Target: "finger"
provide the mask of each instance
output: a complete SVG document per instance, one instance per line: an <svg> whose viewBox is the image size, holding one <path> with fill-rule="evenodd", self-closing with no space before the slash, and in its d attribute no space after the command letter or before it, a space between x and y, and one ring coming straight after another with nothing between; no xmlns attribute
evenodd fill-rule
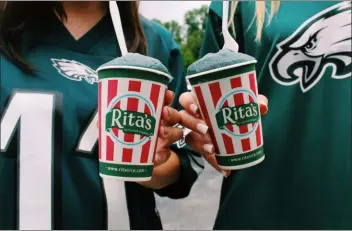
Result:
<svg viewBox="0 0 352 231"><path fill-rule="evenodd" d="M203 135L207 134L209 128L208 127L203 120L199 119L195 117L185 110L183 110L178 113L181 115L181 119L179 123L185 127L191 130L198 132Z"/></svg>
<svg viewBox="0 0 352 231"><path fill-rule="evenodd" d="M213 168L219 172L225 176L223 177L227 177L231 175L231 171L229 170L222 170L219 166L216 159L215 154L211 154L213 155L206 155L202 157L213 167Z"/></svg>
<svg viewBox="0 0 352 231"><path fill-rule="evenodd" d="M196 99L193 93L191 92L186 92L180 95L179 102L183 108L193 115L197 117L200 117L200 113L199 108L197 104Z"/></svg>
<svg viewBox="0 0 352 231"><path fill-rule="evenodd" d="M165 106L162 111L162 117L161 115L162 120L161 121L161 125L166 126L173 126L180 122L181 118L181 114L178 111L171 107Z"/></svg>
<svg viewBox="0 0 352 231"><path fill-rule="evenodd" d="M222 170L219 166L216 159L215 154L211 154L213 155L204 155L203 158L215 169L219 172L225 176L223 177L227 177L231 175L231 171L229 170Z"/></svg>
<svg viewBox="0 0 352 231"><path fill-rule="evenodd" d="M258 95L258 100L260 107L260 111L261 115L266 115L268 111L268 99L263 95Z"/></svg>
<svg viewBox="0 0 352 231"><path fill-rule="evenodd" d="M163 164L170 158L171 154L170 150L168 148L164 147L157 150L159 151L155 153L154 163L154 167L156 167L162 164Z"/></svg>
<svg viewBox="0 0 352 231"><path fill-rule="evenodd" d="M216 159L215 154L210 154L212 155L204 155L203 158L214 168L219 172L221 173L222 170L220 168L218 164Z"/></svg>
<svg viewBox="0 0 352 231"><path fill-rule="evenodd" d="M164 101L164 105L169 106L171 105L174 99L174 92L173 92L169 90L168 89L165 93Z"/></svg>
<svg viewBox="0 0 352 231"><path fill-rule="evenodd" d="M202 135L196 132L192 131L185 137L185 140L186 144L194 150L204 155L210 155L214 153L215 149L214 145L213 145L209 135Z"/></svg>
<svg viewBox="0 0 352 231"><path fill-rule="evenodd" d="M223 170L219 167L214 154L215 148L211 142L209 135L199 135L201 134L195 132L191 132L186 136L185 140L186 144L194 150L200 153L209 164L226 177L227 177L231 174L231 170Z"/></svg>
<svg viewBox="0 0 352 231"><path fill-rule="evenodd" d="M159 133L159 138L162 138L157 142L159 143L161 147L167 147L167 148L174 143L179 140L183 137L183 133L182 129L176 127L160 126Z"/></svg>

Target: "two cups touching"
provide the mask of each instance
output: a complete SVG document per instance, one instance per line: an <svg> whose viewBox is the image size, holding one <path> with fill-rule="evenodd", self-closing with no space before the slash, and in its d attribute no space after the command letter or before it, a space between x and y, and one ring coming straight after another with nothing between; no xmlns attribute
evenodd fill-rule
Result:
<svg viewBox="0 0 352 231"><path fill-rule="evenodd" d="M172 78L167 69L159 60L138 54L129 53L103 65L97 70L99 78L98 89L99 142L99 171L101 177L118 179L126 181L146 181L151 180L161 114L164 104L164 98L167 87ZM209 134L215 147L215 154L219 167L224 170L236 170L250 167L260 163L264 160L263 139L256 78L255 59L251 56L225 49L223 49L216 53L207 55L191 65L188 69L186 78L196 97L202 118L209 128Z"/></svg>

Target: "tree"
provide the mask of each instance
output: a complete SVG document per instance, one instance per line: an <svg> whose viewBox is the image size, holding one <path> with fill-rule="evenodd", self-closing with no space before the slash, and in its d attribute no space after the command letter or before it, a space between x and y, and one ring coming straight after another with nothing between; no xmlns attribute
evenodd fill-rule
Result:
<svg viewBox="0 0 352 231"><path fill-rule="evenodd" d="M181 29L182 29L180 25L179 25L177 21L172 20L172 21L164 23L164 25L171 33L175 41L179 44L183 43L182 42L181 33Z"/></svg>
<svg viewBox="0 0 352 231"><path fill-rule="evenodd" d="M177 21L171 20L173 21L162 22L157 19L153 20L157 22L162 25L169 30L173 37L176 42L180 45L184 64L185 70L194 62L198 59L203 35L205 27L205 23L207 14L208 6L204 5L199 8L191 10L186 13L184 19L185 25L181 26Z"/></svg>
<svg viewBox="0 0 352 231"><path fill-rule="evenodd" d="M201 8L191 10L186 13L184 17L185 23L187 26L187 34L189 35L197 31L203 31L203 30L205 27L205 23L208 10L208 6L204 5L200 7Z"/></svg>
<svg viewBox="0 0 352 231"><path fill-rule="evenodd" d="M158 19L155 18L153 19L152 20L162 25L164 25L163 22Z"/></svg>
<svg viewBox="0 0 352 231"><path fill-rule="evenodd" d="M187 27L186 43L181 45L181 50L184 55L184 65L186 69L194 62L198 59L205 27L208 6L204 5L199 8L200 9L195 9L187 12L185 15L185 23Z"/></svg>

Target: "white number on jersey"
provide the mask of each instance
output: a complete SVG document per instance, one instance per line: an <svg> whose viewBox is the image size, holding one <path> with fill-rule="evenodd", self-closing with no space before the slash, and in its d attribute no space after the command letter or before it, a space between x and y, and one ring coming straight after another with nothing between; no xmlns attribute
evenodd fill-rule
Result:
<svg viewBox="0 0 352 231"><path fill-rule="evenodd" d="M18 221L20 230L50 230L54 228L52 221L53 213L58 209L52 209L54 206L53 197L56 192L53 188L52 181L54 178L54 164L55 160L53 151L55 142L59 142L61 137L54 137L60 132L54 132L54 126L60 123L55 116L55 108L60 104L54 100L57 98L55 93L31 92L23 92L17 91L13 95L3 115L1 122L1 152L5 152L13 137L13 135L17 129L19 134L18 140L19 144L19 149L18 157L19 166L18 170L19 186L18 190L19 198ZM129 229L129 220L128 216L124 183L119 181L113 181L108 184L104 181L106 196L108 207L108 217L113 219L108 219L108 228L115 230L120 228ZM98 122L97 112L92 119L84 131L78 143L76 150L85 153L91 153L98 139L97 120ZM61 124L57 127L60 128Z"/></svg>
<svg viewBox="0 0 352 231"><path fill-rule="evenodd" d="M55 96L52 94L16 92L10 101L1 121L1 151L6 151L8 145L16 129L19 129L19 156L18 160L19 166L18 174L19 178L19 229L44 229L48 230L52 229L51 225L52 205L52 173L53 145L52 135L53 131L54 103ZM34 212L32 208L36 209Z"/></svg>

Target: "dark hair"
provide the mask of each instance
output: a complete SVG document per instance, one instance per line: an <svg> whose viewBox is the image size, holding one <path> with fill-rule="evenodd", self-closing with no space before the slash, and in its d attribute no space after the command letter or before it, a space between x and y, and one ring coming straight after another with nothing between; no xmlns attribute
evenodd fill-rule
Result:
<svg viewBox="0 0 352 231"><path fill-rule="evenodd" d="M54 11L56 12L62 21L68 19L60 2L20 1L6 1L4 2L0 2L0 52L10 59L23 71L27 73L31 73L35 71L31 66L21 55L21 35L23 30L30 25L34 25L38 28L45 28L45 18ZM146 55L147 49L146 39L142 29L141 23L139 19L138 9L139 3L138 1L116 1L119 7L122 23L124 27L125 38L129 51ZM108 7L108 2L106 2L106 7Z"/></svg>

